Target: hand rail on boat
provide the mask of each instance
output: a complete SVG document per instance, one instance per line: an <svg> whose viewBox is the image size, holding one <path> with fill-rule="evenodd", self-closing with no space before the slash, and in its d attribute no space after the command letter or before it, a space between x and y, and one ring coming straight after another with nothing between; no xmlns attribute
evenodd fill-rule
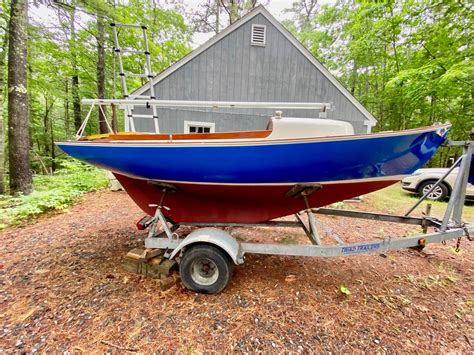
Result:
<svg viewBox="0 0 474 355"><path fill-rule="evenodd" d="M332 103L290 102L251 102L229 101L202 101L180 100L160 100L152 99L148 100L144 99L81 99L82 104L95 105L108 105L112 104L119 105L147 106L166 107L190 107L213 108L257 108L280 109L320 109L329 110L333 108Z"/></svg>

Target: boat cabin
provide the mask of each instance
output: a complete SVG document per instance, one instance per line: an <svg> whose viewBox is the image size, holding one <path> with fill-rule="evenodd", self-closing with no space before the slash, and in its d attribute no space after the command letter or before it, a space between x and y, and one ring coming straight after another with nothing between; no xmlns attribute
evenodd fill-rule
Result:
<svg viewBox="0 0 474 355"><path fill-rule="evenodd" d="M184 134L161 134L138 132L128 132L112 134L103 134L86 137L80 140L89 141L114 142L131 141L135 142L142 141L154 142L159 141L166 141L168 144L176 141L194 141L208 142L217 140L232 141L262 141L260 140L274 141L304 139L311 139L325 137L337 137L350 135L354 135L354 130L350 123L341 121L326 119L294 118L282 118L278 116L273 117L269 120L265 130L249 131L224 132L220 133L210 132L195 132Z"/></svg>

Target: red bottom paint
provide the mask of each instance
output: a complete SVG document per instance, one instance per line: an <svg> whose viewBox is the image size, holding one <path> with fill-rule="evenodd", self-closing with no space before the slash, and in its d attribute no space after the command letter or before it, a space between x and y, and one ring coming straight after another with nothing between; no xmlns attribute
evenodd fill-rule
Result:
<svg viewBox="0 0 474 355"><path fill-rule="evenodd" d="M172 184L179 190L165 195L163 203L170 210L164 209L162 210L166 217L174 222L229 223L258 223L293 214L305 209L304 200L300 198L287 197L286 193L290 190L291 186L263 186L209 185L179 184ZM323 184L321 189L312 193L308 198L310 207L315 208L358 196L384 188L396 182L392 181L382 181L333 184ZM159 204L163 193L159 187L144 180L130 178L119 174L114 174L127 192L137 205L147 214L154 215L155 208L149 207L149 204Z"/></svg>

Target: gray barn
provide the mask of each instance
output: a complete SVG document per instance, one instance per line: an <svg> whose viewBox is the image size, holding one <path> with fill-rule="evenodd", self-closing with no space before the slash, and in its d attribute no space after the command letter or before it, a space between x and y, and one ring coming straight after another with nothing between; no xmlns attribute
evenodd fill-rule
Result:
<svg viewBox="0 0 474 355"><path fill-rule="evenodd" d="M287 102L331 102L335 108L327 113L327 118L338 119L352 123L356 133L367 133L376 123L375 118L312 56L310 52L269 13L263 6L259 6L242 18L152 79L157 99L168 100ZM159 132L165 133L213 132L226 131L258 130L265 129L268 118L274 114L274 110L264 109L219 109L187 108L158 108ZM283 110L283 117L319 117L319 110ZM155 132L153 120L149 118L134 118L136 131ZM149 84L133 92L132 95L149 95ZM152 114L144 109L134 109L134 114ZM129 122L126 116L126 130L129 130Z"/></svg>

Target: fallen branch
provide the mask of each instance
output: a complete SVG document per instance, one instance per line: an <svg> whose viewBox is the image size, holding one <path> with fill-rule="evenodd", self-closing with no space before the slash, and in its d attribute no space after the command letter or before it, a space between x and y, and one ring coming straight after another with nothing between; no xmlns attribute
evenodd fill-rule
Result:
<svg viewBox="0 0 474 355"><path fill-rule="evenodd" d="M120 350L132 352L137 352L140 350L134 347L123 347L119 345L114 344L106 340L102 340L101 342L102 344L110 346L116 348Z"/></svg>

